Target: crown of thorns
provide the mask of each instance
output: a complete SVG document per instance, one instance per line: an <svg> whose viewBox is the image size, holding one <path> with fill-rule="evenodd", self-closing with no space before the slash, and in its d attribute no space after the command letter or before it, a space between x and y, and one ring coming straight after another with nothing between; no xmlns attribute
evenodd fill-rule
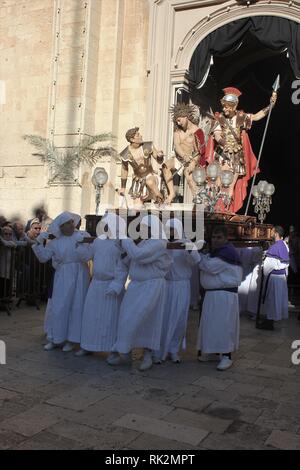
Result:
<svg viewBox="0 0 300 470"><path fill-rule="evenodd" d="M177 124L177 119L180 117L186 117L194 124L198 125L199 123L199 119L200 115L199 108L195 105L187 104L183 103L179 103L171 107L171 114L174 124Z"/></svg>

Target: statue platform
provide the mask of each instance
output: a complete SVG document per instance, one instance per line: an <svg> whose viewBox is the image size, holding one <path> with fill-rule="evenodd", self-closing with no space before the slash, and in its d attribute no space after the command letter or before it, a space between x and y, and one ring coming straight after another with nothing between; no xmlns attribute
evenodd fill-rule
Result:
<svg viewBox="0 0 300 470"><path fill-rule="evenodd" d="M229 240L236 246L245 247L268 245L272 240L271 235L272 225L257 223L256 217L248 216L225 212L213 212L215 213L204 212L204 237L207 241L210 238L212 227L218 225L223 225L227 227ZM187 223L195 230L196 222L198 217L203 217L203 212L199 211L198 207L192 204L173 204L169 206L156 206L151 204L151 207L145 205L140 209L109 209L127 219L127 225L138 217L153 213L159 216L161 220L167 220L168 218L177 217L183 222L183 226ZM96 228L103 215L86 215L86 229L92 236L96 236Z"/></svg>

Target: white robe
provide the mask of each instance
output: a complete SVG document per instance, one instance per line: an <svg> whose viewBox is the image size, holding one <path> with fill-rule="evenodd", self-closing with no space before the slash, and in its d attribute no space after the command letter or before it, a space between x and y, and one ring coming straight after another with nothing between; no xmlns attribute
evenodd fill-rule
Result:
<svg viewBox="0 0 300 470"><path fill-rule="evenodd" d="M52 303L52 299L53 298L49 297L47 303L44 320L44 333L45 331L47 338L48 336L48 332L51 331L51 323ZM52 259L52 266L54 270L53 274L53 278L52 282L54 283L55 271L57 266L56 265L54 259ZM83 234L87 234L87 233L82 231L78 231L78 232ZM46 242L46 244L49 243L50 240ZM52 292L53 290L53 285L52 287Z"/></svg>
<svg viewBox="0 0 300 470"><path fill-rule="evenodd" d="M264 278L263 297L264 295L267 281L267 290L265 300L262 304L261 314L262 313L266 315L267 319L277 321L288 318L288 298L287 275L281 275L269 274L273 270L277 270L284 269L288 270L288 263L285 263L276 258L268 256L264 261Z"/></svg>
<svg viewBox="0 0 300 470"><path fill-rule="evenodd" d="M205 293L200 324L198 332L197 349L205 353L228 353L238 349L239 341L239 313L238 294L236 293L219 290L220 291L209 291ZM209 255L201 255L201 260L199 264L200 270L200 282L204 289L214 289L238 287L242 279L242 270L241 266L228 263L217 257L212 257Z"/></svg>
<svg viewBox="0 0 300 470"><path fill-rule="evenodd" d="M93 259L93 277L89 287L85 301L82 321L81 346L85 350L94 352L105 351L111 351L112 347L116 341L119 313L121 301L124 293L124 286L127 276L127 271L124 264L121 260L121 249L119 244L114 240L97 238L92 245L82 245L77 248L81 258L86 261ZM114 288L118 295L107 295L106 290L110 287ZM123 270L119 265L123 266Z"/></svg>
<svg viewBox="0 0 300 470"><path fill-rule="evenodd" d="M169 353L177 353L180 348L186 332L191 294L190 285L190 281L192 274L192 267L197 263L187 250L169 250L169 253L173 259L173 263L169 271L166 276L166 297L165 302L160 355L162 359L165 359Z"/></svg>
<svg viewBox="0 0 300 470"><path fill-rule="evenodd" d="M198 264L195 264L192 268L192 274L190 280L190 286L191 296L190 303L192 307L198 307L200 302L200 274Z"/></svg>
<svg viewBox="0 0 300 470"><path fill-rule="evenodd" d="M52 258L53 262L56 266L52 297L50 302L51 312L48 312L46 325L48 340L58 344L68 341L76 343L80 343L81 331L81 325L84 302L89 283L89 273L87 265L81 261L75 248L78 240L82 238L82 233L86 236L90 235L85 232L76 232L71 236L62 236L48 242L46 246L39 244L34 245L32 248L40 262L46 262Z"/></svg>
<svg viewBox="0 0 300 470"><path fill-rule="evenodd" d="M130 259L129 276L131 280L123 299L120 310L117 340L112 350L122 353L128 353L134 348L146 348L154 350L158 350L160 345L166 287L166 282L165 277L170 267L172 261L166 250L167 241L151 239L142 241L137 245L130 239L126 240L122 240L122 246L127 253Z"/></svg>
<svg viewBox="0 0 300 470"><path fill-rule="evenodd" d="M52 300L50 297L47 302L45 314L44 319L44 331L47 337L48 337L49 333L51 330L51 323L52 305Z"/></svg>
<svg viewBox="0 0 300 470"><path fill-rule="evenodd" d="M239 299L239 306L240 312L247 312L256 313L257 309L259 293L260 280L259 276L260 272L260 266L262 259L262 248L258 247L247 247L238 249L242 265L243 273L243 278L241 283L238 289Z"/></svg>

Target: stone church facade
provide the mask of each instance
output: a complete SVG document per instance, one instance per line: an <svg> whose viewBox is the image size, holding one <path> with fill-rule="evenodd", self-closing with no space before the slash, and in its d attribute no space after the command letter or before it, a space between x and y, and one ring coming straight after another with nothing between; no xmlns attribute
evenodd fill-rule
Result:
<svg viewBox="0 0 300 470"><path fill-rule="evenodd" d="M95 190L91 183L93 168L81 166L73 184L49 183L49 168L33 155L34 149L22 138L26 134L35 134L48 138L58 147L62 149L74 146L85 136L108 132L115 136L114 146L119 152L127 145L124 136L128 128L139 126L144 138L154 141L157 147L170 154L172 150L172 128L169 110L180 90L188 89L188 70L192 55L200 41L217 28L236 19L262 15L277 16L300 22L300 3L296 1L272 0L61 0L0 0L0 113L1 117L0 176L0 212L9 217L18 214L25 219L31 215L31 209L41 203L45 204L50 215L55 216L60 210L69 210L83 214L94 213ZM105 168L110 177L103 191L102 206L119 204L115 189L120 186L120 164L107 154L96 164Z"/></svg>

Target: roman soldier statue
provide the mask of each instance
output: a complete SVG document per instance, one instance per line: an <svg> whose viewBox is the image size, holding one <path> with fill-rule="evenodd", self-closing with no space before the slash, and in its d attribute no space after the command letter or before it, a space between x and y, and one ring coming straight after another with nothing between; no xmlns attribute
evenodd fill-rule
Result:
<svg viewBox="0 0 300 470"><path fill-rule="evenodd" d="M219 163L222 170L229 170L233 172L234 176L232 184L228 188L228 194L231 198L231 203L229 207L229 211L236 213L243 206L243 202L247 194L247 188L249 179L254 175L256 167L257 161L252 149L248 133L251 128L253 121L258 121L267 116L271 108L271 104L275 105L277 97L277 93L273 92L269 106L254 114L247 113L238 109L239 98L242 93L236 88L231 87L223 89L224 95L221 101L223 112L215 114L213 119L206 151L206 158L209 163L215 161ZM222 204L220 201L217 208L222 209Z"/></svg>

